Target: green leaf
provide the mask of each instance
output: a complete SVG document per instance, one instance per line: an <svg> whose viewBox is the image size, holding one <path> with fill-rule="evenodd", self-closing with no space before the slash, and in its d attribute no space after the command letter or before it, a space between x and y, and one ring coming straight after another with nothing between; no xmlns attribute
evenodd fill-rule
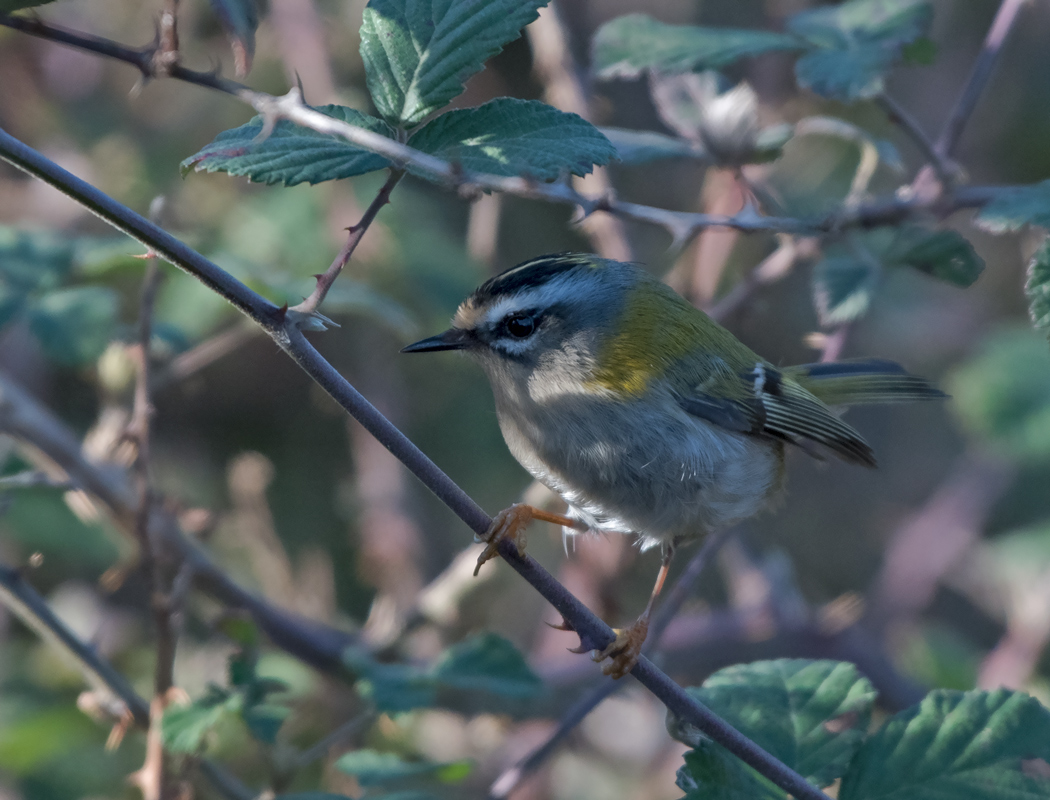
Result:
<svg viewBox="0 0 1050 800"><path fill-rule="evenodd" d="M995 198L980 211L974 219L975 224L987 231L997 234L1016 231L1027 225L1035 225L1050 229L1050 179L1039 183L1025 186L1005 187L998 192Z"/></svg>
<svg viewBox="0 0 1050 800"><path fill-rule="evenodd" d="M702 146L697 143L655 132L609 127L598 128L616 150L619 159L623 164L636 165L672 158L690 158L698 160L705 160L707 155Z"/></svg>
<svg viewBox="0 0 1050 800"><path fill-rule="evenodd" d="M375 786L425 775L434 774L448 782L448 776L452 776L453 781L461 780L470 774L470 762L465 761L442 763L423 761L407 761L392 753L383 753L373 750L363 749L344 754L337 761L335 765L338 770L355 777L362 787Z"/></svg>
<svg viewBox="0 0 1050 800"><path fill-rule="evenodd" d="M905 265L957 286L967 287L973 284L983 271L984 263L968 240L960 234L952 230L930 231L917 226L904 228L886 256L886 263Z"/></svg>
<svg viewBox="0 0 1050 800"><path fill-rule="evenodd" d="M161 721L161 734L166 749L176 753L197 754L202 750L206 735L227 716L236 713L240 706L241 697L213 685L209 687L205 696L186 706L171 706L165 711Z"/></svg>
<svg viewBox="0 0 1050 800"><path fill-rule="evenodd" d="M686 72L722 68L742 58L768 52L805 49L805 43L793 36L766 31L724 28L711 28L664 24L644 14L631 14L608 21L596 32L593 42L593 68L599 78L633 78L648 69L664 72Z"/></svg>
<svg viewBox="0 0 1050 800"><path fill-rule="evenodd" d="M20 293L55 288L69 275L73 264L74 246L69 239L43 231L26 231L7 226L0 226L0 285Z"/></svg>
<svg viewBox="0 0 1050 800"><path fill-rule="evenodd" d="M259 13L255 0L210 0L211 7L220 21L234 54L236 75L245 76L250 70L255 48L255 32L259 23Z"/></svg>
<svg viewBox="0 0 1050 800"><path fill-rule="evenodd" d="M95 285L57 290L46 294L34 301L28 309L30 329L37 338L47 355L62 364L81 365L97 359L112 338L117 313L117 296L112 290Z"/></svg>
<svg viewBox="0 0 1050 800"><path fill-rule="evenodd" d="M290 713L290 709L284 706L260 703L243 708L241 716L249 730L256 739L268 744L273 744L276 740L276 736L281 726Z"/></svg>
<svg viewBox="0 0 1050 800"><path fill-rule="evenodd" d="M876 694L869 681L858 673L852 664L827 660L814 661L782 659L733 666L716 672L699 688L689 688L688 692L746 736L818 786L828 786L844 773L847 765L863 741ZM690 725L670 718L669 724L675 737L695 747L708 745L724 752ZM720 762L707 751L702 762L712 768Z"/></svg>
<svg viewBox="0 0 1050 800"><path fill-rule="evenodd" d="M431 670L431 676L440 684L473 692L481 691L513 698L533 698L543 691L543 682L530 668L516 647L504 638L494 633L486 633L467 640L448 649Z"/></svg>
<svg viewBox="0 0 1050 800"><path fill-rule="evenodd" d="M481 69L488 58L497 54L508 43L518 38L523 27L538 17L538 9L547 4L547 0L370 0L364 12L361 30L361 55L364 62L368 88L377 109L391 124L411 128L462 92L465 80Z"/></svg>
<svg viewBox="0 0 1050 800"><path fill-rule="evenodd" d="M304 182L312 184L359 175L389 166L389 161L383 157L352 144L338 136L316 132L285 120L278 121L269 136L257 142L263 127L262 117L256 117L244 125L222 132L209 144L180 164L184 174L192 168L209 172L224 171L231 175L243 175L256 182L291 186ZM391 138L397 135L384 121L344 106L327 105L314 109L328 116Z"/></svg>
<svg viewBox="0 0 1050 800"><path fill-rule="evenodd" d="M616 150L598 129L577 115L560 111L539 101L499 98L476 108L454 110L437 117L409 138L409 145L432 155L460 165L467 170L507 176L524 175L540 180L555 180L566 171L580 176L589 173L595 164L604 164L616 157Z"/></svg>
<svg viewBox="0 0 1050 800"><path fill-rule="evenodd" d="M789 30L806 40L814 49L802 56L796 64L796 74L799 84L823 96L846 101L873 97L884 89L884 74L901 59L903 47L925 36L929 29L933 13L930 0L851 0L840 5L821 7L795 15L788 23Z"/></svg>
<svg viewBox="0 0 1050 800"><path fill-rule="evenodd" d="M814 267L814 296L816 308L822 325L831 326L847 323L862 316L868 310L878 279L879 271L874 264L862 258L844 255L826 257Z"/></svg>
<svg viewBox="0 0 1050 800"><path fill-rule="evenodd" d="M351 647L344 651L343 662L358 676L360 690L382 711L395 712L436 706L461 708L465 705L502 708L499 699L527 700L535 697L543 691L542 681L528 666L518 650L509 642L496 634L486 633L450 647L429 671L424 671L411 665L378 663L366 652ZM471 701L465 704L464 695Z"/></svg>
<svg viewBox="0 0 1050 800"><path fill-rule="evenodd" d="M408 711L417 708L433 707L436 699L436 690L433 678L420 669L409 665L379 663L366 651L355 648L347 648L343 654L343 660L347 667L359 677L358 690L374 704L379 711L390 712Z"/></svg>
<svg viewBox="0 0 1050 800"><path fill-rule="evenodd" d="M921 703L894 716L861 747L844 777L838 795L841 800L874 800L878 798L907 798L911 800L1003 800L1033 800L1050 796L1050 712L1031 696L1009 690L961 692L943 690L931 692Z"/></svg>
<svg viewBox="0 0 1050 800"><path fill-rule="evenodd" d="M719 746L709 741L699 742L699 746L684 755L684 764L677 772L676 783L686 794L682 800L786 800L787 794L770 781Z"/></svg>
<svg viewBox="0 0 1050 800"><path fill-rule="evenodd" d="M950 392L953 397L953 408L971 432L989 441L1012 457L1028 461L1041 461L1050 457L1050 355L1044 339L1026 327L1000 331L986 338L979 353L955 372L950 382Z"/></svg>
<svg viewBox="0 0 1050 800"><path fill-rule="evenodd" d="M276 795L274 800L354 800L354 798L344 795L316 791L314 792L306 792L292 793Z"/></svg>
<svg viewBox="0 0 1050 800"><path fill-rule="evenodd" d="M1029 302L1029 314L1034 326L1038 329L1047 331L1050 337L1050 236L1044 240L1029 262L1025 292Z"/></svg>

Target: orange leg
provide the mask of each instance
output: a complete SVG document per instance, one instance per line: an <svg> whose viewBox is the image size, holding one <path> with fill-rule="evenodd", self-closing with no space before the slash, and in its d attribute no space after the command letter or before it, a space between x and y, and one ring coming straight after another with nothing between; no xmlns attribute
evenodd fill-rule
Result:
<svg viewBox="0 0 1050 800"><path fill-rule="evenodd" d="M498 545L503 540L509 538L516 543L520 555L524 555L526 542L525 529L533 519L585 531L586 527L579 521L566 516L545 511L526 504L516 504L496 514L489 528L483 536L475 536L476 541L485 541L488 545L479 557L473 574L477 576L482 565L498 554Z"/></svg>
<svg viewBox="0 0 1050 800"><path fill-rule="evenodd" d="M592 660L599 662L611 657L611 662L603 667L603 673L617 680L630 672L638 661L648 633L649 619L656 600L662 590L668 574L674 551L673 546L665 546L661 566L652 592L644 612L630 627L623 629L616 629L616 637L612 643L603 650L592 655Z"/></svg>

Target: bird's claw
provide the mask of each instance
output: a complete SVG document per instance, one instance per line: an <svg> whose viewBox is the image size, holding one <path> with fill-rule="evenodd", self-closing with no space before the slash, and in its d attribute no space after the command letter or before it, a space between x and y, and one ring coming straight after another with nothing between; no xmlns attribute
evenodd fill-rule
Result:
<svg viewBox="0 0 1050 800"><path fill-rule="evenodd" d="M508 538L515 542L519 555L524 555L526 543L525 529L534 516L534 511L532 507L525 504L515 504L497 514L485 534L475 539L488 543L486 548L479 557L473 575L477 576L482 565L497 555L500 542Z"/></svg>
<svg viewBox="0 0 1050 800"><path fill-rule="evenodd" d="M591 657L593 661L600 662L610 658L611 662L603 666L602 673L618 680L631 671L638 661L648 633L648 620L644 615L628 628L620 629L615 629L616 637L604 650L594 652Z"/></svg>

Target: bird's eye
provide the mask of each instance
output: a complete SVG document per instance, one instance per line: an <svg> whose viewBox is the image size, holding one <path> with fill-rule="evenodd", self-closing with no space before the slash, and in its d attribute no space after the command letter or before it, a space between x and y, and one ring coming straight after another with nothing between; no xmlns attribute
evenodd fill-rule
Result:
<svg viewBox="0 0 1050 800"><path fill-rule="evenodd" d="M520 314L509 317L505 323L505 327L508 333L515 338L524 339L531 335L535 329L535 321L533 317L525 314Z"/></svg>

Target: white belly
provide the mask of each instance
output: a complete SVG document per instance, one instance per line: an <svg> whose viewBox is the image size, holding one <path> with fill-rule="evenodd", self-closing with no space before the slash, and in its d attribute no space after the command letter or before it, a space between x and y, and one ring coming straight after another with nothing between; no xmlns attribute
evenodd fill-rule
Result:
<svg viewBox="0 0 1050 800"><path fill-rule="evenodd" d="M575 396L563 399L561 408L534 407L531 414L499 412L500 423L509 448L527 470L567 500L571 515L595 530L638 534L643 548L703 536L758 513L780 490L782 482L782 444L727 431L686 413L675 404L625 406L598 396Z"/></svg>

